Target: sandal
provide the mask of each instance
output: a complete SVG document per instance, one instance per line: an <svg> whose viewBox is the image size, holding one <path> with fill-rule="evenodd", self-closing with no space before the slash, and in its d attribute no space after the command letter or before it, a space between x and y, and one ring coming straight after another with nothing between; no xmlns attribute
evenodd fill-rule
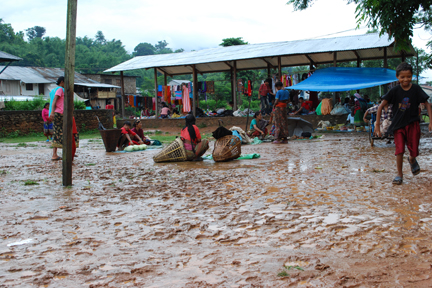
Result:
<svg viewBox="0 0 432 288"><path fill-rule="evenodd" d="M273 144L282 144L282 142L277 140L276 140L271 143Z"/></svg>
<svg viewBox="0 0 432 288"><path fill-rule="evenodd" d="M57 161L63 159L59 156L57 158L53 158L50 160L54 161Z"/></svg>
<svg viewBox="0 0 432 288"><path fill-rule="evenodd" d="M393 181L392 184L399 185L401 185L403 182L403 178L399 176L396 176Z"/></svg>
<svg viewBox="0 0 432 288"><path fill-rule="evenodd" d="M411 163L408 155L408 161L411 167L412 174L415 175L419 174L420 172L420 168L418 163L416 159L414 157L414 163Z"/></svg>

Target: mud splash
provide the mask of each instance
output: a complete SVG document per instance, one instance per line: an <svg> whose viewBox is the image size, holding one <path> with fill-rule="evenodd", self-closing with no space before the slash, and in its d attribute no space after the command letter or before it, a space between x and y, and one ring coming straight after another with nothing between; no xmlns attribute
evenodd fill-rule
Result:
<svg viewBox="0 0 432 288"><path fill-rule="evenodd" d="M286 287L431 287L432 197L430 192L432 171L432 138L423 139L419 163L424 171L414 178L406 164L404 168L405 184L399 187L391 186L391 180L395 174L394 147L380 142L371 148L364 133L346 135L327 135L320 141L293 141L286 145L263 144L242 147L243 153L260 153L262 158L224 163L205 162L156 164L152 162L153 151L125 154L105 153L101 142L83 140L74 168L74 187L61 188L61 163L49 161L50 151L44 144L26 148L3 144L0 154L0 226L0 283L7 287L43 286L48 287L241 287L245 286ZM36 185L25 185L29 179Z"/></svg>

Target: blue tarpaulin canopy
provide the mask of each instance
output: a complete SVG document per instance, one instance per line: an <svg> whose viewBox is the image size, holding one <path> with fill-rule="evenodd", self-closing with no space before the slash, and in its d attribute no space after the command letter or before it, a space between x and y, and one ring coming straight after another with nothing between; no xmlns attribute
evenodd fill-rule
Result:
<svg viewBox="0 0 432 288"><path fill-rule="evenodd" d="M334 92L355 90L372 87L382 85L397 81L396 75L396 71L384 68L365 68L335 67L328 68L316 70L314 74L300 83L286 88L286 89L314 91L321 92Z"/></svg>

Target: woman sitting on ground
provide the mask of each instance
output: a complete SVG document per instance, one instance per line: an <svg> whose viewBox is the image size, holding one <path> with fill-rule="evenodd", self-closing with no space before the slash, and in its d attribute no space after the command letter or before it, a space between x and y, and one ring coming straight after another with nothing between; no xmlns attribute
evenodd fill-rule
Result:
<svg viewBox="0 0 432 288"><path fill-rule="evenodd" d="M264 138L268 133L268 131L266 127L268 125L268 121L264 120L262 120L262 115L260 111L259 111L255 113L254 117L251 122L250 127L250 136L253 137L257 137Z"/></svg>
<svg viewBox="0 0 432 288"><path fill-rule="evenodd" d="M144 136L144 133L142 128L142 124L140 120L135 120L133 124L133 128L130 130L136 134L136 135L132 137L132 141L133 140L138 142L141 138L144 144L149 145L151 144L149 140ZM138 134L139 138L135 136L137 136Z"/></svg>
<svg viewBox="0 0 432 288"><path fill-rule="evenodd" d="M162 104L161 114L161 118L163 119L168 118L168 117L170 114L170 110L166 103L164 101Z"/></svg>
<svg viewBox="0 0 432 288"><path fill-rule="evenodd" d="M192 114L188 114L185 119L186 121L186 125L181 131L181 140L183 141L185 149L186 149L187 161L200 161L202 160L201 156L208 150L209 146L208 139L201 139L200 132L198 128L195 124L196 120Z"/></svg>

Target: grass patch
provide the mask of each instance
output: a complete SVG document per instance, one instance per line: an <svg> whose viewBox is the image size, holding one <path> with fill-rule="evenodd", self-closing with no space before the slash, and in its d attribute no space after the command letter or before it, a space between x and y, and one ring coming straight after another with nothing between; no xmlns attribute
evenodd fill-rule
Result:
<svg viewBox="0 0 432 288"><path fill-rule="evenodd" d="M294 269L302 271L303 271L305 270L301 267L297 265L295 266L285 266L284 264L284 270L278 273L277 276L280 277L285 277L289 276L288 271L290 270L294 270Z"/></svg>
<svg viewBox="0 0 432 288"><path fill-rule="evenodd" d="M176 137L177 136L169 135L162 135L160 136L152 137L152 140L158 140L163 143L170 143L174 141Z"/></svg>
<svg viewBox="0 0 432 288"><path fill-rule="evenodd" d="M94 166L97 164L95 163L89 163L85 164L85 166Z"/></svg>
<svg viewBox="0 0 432 288"><path fill-rule="evenodd" d="M203 123L198 124L197 127L200 128L204 128L208 126L207 124L203 122Z"/></svg>
<svg viewBox="0 0 432 288"><path fill-rule="evenodd" d="M30 185L39 185L39 183L33 180L26 180L24 183L24 185L27 185L25 186Z"/></svg>
<svg viewBox="0 0 432 288"><path fill-rule="evenodd" d="M5 175L9 173L11 173L5 170L0 170L0 175Z"/></svg>
<svg viewBox="0 0 432 288"><path fill-rule="evenodd" d="M41 133L30 133L30 134L22 136L11 137L7 136L1 138L0 142L7 143L19 143L19 144L23 143L22 145L29 142L44 142L46 141L46 137ZM79 138L82 139L93 139L97 138L101 139L100 135L99 130L95 129L96 130L89 130L84 132L80 132L79 134ZM19 147L28 147L28 143L27 146L16 146ZM32 144L35 146L29 146L31 147L35 147L38 145Z"/></svg>
<svg viewBox="0 0 432 288"><path fill-rule="evenodd" d="M161 135L163 132L159 130L156 130L155 133L155 135Z"/></svg>

